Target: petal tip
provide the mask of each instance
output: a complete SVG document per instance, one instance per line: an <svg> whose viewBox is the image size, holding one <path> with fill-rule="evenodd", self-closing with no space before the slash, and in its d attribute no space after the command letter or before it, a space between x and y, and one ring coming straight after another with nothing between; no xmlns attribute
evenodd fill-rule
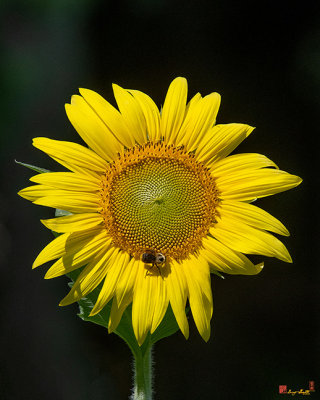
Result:
<svg viewBox="0 0 320 400"><path fill-rule="evenodd" d="M41 147L41 142L50 140L50 139L43 137L35 137L37 138L33 138L32 141L32 145L37 148L39 148L40 145Z"/></svg>
<svg viewBox="0 0 320 400"><path fill-rule="evenodd" d="M186 340L190 339L189 338L189 327L188 325L187 329L181 330L182 333Z"/></svg>
<svg viewBox="0 0 320 400"><path fill-rule="evenodd" d="M217 92L213 92L211 93L205 97L209 98L214 98L220 105L221 101L221 95Z"/></svg>
<svg viewBox="0 0 320 400"><path fill-rule="evenodd" d="M61 307L69 305L73 303L75 301L73 300L69 301L71 300L68 299L69 293L65 298L60 301L59 306L61 306Z"/></svg>
<svg viewBox="0 0 320 400"><path fill-rule="evenodd" d="M117 91L121 90L123 88L121 87L117 84L116 83L112 83L112 88L114 92Z"/></svg>
<svg viewBox="0 0 320 400"><path fill-rule="evenodd" d="M187 89L188 85L187 79L184 77L179 76L175 78L174 78L170 84L169 89L171 86L171 88L179 86L182 89Z"/></svg>
<svg viewBox="0 0 320 400"><path fill-rule="evenodd" d="M94 316L100 312L101 311L101 307L96 304L91 311L89 315L90 317Z"/></svg>
<svg viewBox="0 0 320 400"><path fill-rule="evenodd" d="M210 338L211 334L210 328L208 329L204 332L199 334L201 334L201 336L205 342L208 342Z"/></svg>
<svg viewBox="0 0 320 400"><path fill-rule="evenodd" d="M264 262L262 262L260 263L256 265L255 264L256 272L258 274L263 270L264 266Z"/></svg>
<svg viewBox="0 0 320 400"><path fill-rule="evenodd" d="M93 92L92 90L85 88L80 88L78 89L80 94L83 95L87 93Z"/></svg>
<svg viewBox="0 0 320 400"><path fill-rule="evenodd" d="M137 338L138 345L141 347L143 344L145 340L145 336L143 337L141 337Z"/></svg>
<svg viewBox="0 0 320 400"><path fill-rule="evenodd" d="M177 81L183 82L187 82L187 79L185 77L179 76L175 78L172 82Z"/></svg>
<svg viewBox="0 0 320 400"><path fill-rule="evenodd" d="M21 197L25 198L23 194L23 189L19 191L18 190L17 195L19 195Z"/></svg>
<svg viewBox="0 0 320 400"><path fill-rule="evenodd" d="M291 256L287 250L286 252L277 257L278 258L282 261L286 262L287 263L291 263L289 264L293 263L292 257Z"/></svg>
<svg viewBox="0 0 320 400"><path fill-rule="evenodd" d="M249 125L247 125L246 133L246 137L247 137L257 128Z"/></svg>
<svg viewBox="0 0 320 400"><path fill-rule="evenodd" d="M282 232L283 236L290 236L290 232L288 230L284 225L282 228Z"/></svg>
<svg viewBox="0 0 320 400"><path fill-rule="evenodd" d="M52 276L49 276L52 274L49 274L49 271L45 274L44 279L46 279L47 280L52 278Z"/></svg>
<svg viewBox="0 0 320 400"><path fill-rule="evenodd" d="M32 269L34 269L41 265L41 264L35 261L32 265Z"/></svg>

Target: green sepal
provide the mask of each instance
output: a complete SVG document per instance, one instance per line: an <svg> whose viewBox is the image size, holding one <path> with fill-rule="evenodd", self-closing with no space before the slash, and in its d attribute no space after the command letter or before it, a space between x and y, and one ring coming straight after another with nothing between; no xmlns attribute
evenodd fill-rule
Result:
<svg viewBox="0 0 320 400"><path fill-rule="evenodd" d="M46 169L29 164L25 163L15 160L16 163L30 169L35 171L39 173L47 173L52 171Z"/></svg>

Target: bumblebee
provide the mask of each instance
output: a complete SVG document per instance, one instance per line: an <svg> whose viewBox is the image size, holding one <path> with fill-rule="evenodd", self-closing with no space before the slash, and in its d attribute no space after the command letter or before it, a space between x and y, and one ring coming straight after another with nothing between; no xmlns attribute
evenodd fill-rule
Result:
<svg viewBox="0 0 320 400"><path fill-rule="evenodd" d="M158 252L157 252L153 249L149 249L151 250L146 250L146 252L142 254L142 262L144 262L146 264L152 264L152 266L150 269L155 266L156 266L158 270L160 275L161 275L161 271L159 267L163 265L165 263L166 257L162 253Z"/></svg>

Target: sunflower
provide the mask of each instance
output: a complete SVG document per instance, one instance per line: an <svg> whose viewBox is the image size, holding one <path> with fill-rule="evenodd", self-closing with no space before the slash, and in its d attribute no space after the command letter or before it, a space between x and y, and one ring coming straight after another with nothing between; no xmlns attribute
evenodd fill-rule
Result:
<svg viewBox="0 0 320 400"><path fill-rule="evenodd" d="M83 89L65 106L68 118L88 147L70 142L53 140L42 137L35 138L32 143L70 171L42 173L29 179L37 184L21 190L20 195L36 204L66 210L70 215L41 221L47 228L60 234L40 252L33 265L34 268L56 259L44 278L54 278L83 267L72 288L59 305L68 305L81 299L100 285L99 295L90 315L98 314L112 299L108 330L112 332L116 329L127 306L132 303L132 324L137 341L141 345L149 332L153 333L160 324L170 303L177 322L184 336L188 338L189 330L185 309L188 300L196 326L205 341L209 339L213 306L210 273L220 273L253 275L261 271L263 264L254 265L243 253L275 257L286 262L293 262L286 248L271 232L281 235L290 235L282 223L265 211L252 204L254 200L293 188L301 182L300 178L278 169L275 163L263 155L254 153L228 155L255 129L245 124L215 124L221 96L215 92L203 97L198 93L187 104L187 80L178 76L170 85L161 112L149 96L137 90L128 90L112 85L119 111L94 91Z"/></svg>

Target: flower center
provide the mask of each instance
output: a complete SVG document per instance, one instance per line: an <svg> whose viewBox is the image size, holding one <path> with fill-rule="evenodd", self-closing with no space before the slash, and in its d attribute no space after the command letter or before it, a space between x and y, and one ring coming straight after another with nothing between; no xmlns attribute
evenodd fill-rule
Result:
<svg viewBox="0 0 320 400"><path fill-rule="evenodd" d="M167 145L162 142L154 143L150 142L142 146L137 146L127 150L115 161L111 163L102 179L101 197L102 201L102 211L106 228L113 239L115 245L126 251L136 258L140 258L148 250L154 250L178 261L186 258L201 247L202 238L208 233L210 226L214 225L218 198L218 192L213 178L208 170L201 164L196 161L193 154L185 152L182 147L177 148L172 145Z"/></svg>

